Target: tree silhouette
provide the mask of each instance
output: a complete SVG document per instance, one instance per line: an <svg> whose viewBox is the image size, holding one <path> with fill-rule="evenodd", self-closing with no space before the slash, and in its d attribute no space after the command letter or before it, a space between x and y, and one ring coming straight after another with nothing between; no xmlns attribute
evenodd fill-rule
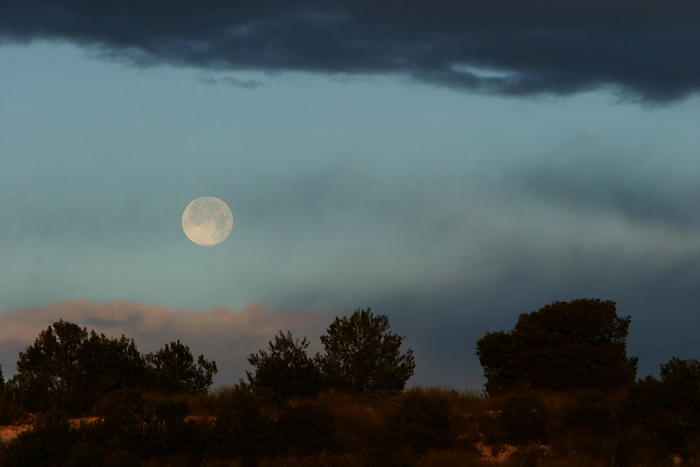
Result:
<svg viewBox="0 0 700 467"><path fill-rule="evenodd" d="M407 381L413 374L415 367L413 353L410 348L403 354L399 351L404 338L389 331L390 325L387 317L383 315L374 315L369 307L367 310L356 310L350 317L336 318L327 331L327 335L320 337L325 349L325 355L316 355L316 361L324 377L331 386L354 392L394 394L403 390Z"/></svg>
<svg viewBox="0 0 700 467"><path fill-rule="evenodd" d="M602 389L631 384L635 379L637 359L626 357L626 338L631 317L617 317L615 302L596 299L582 299L568 302L554 302L535 312L521 314L513 331L488 333L477 343L477 352L487 380L486 391L490 394L507 392L520 385L532 388L558 391L587 388L597 388Z"/></svg>
<svg viewBox="0 0 700 467"><path fill-rule="evenodd" d="M280 331L279 335L275 336L274 341L270 341L268 351L262 349L256 354L251 354L247 361L255 368L255 373L245 371L249 382L253 388L264 388L277 398L281 398L312 395L316 393L319 387L320 377L319 371L312 359L307 356L306 350L309 344L306 338L293 340L292 334L288 331L286 335Z"/></svg>
<svg viewBox="0 0 700 467"><path fill-rule="evenodd" d="M99 335L75 324L60 320L40 333L33 345L20 353L17 367L18 373L9 381L14 396L27 410L42 411L51 408L58 408L72 412L79 412L88 409L96 399L110 391L125 386L139 386L143 384L145 375L145 366L133 340L128 339L123 336L119 339L110 339L101 334Z"/></svg>
<svg viewBox="0 0 700 467"><path fill-rule="evenodd" d="M196 365L193 356L188 346L181 343L179 338L176 342L172 342L154 354L150 353L144 357L150 376L153 390L169 393L186 393L207 392L213 381L213 376L218 370L215 362L206 360L203 355L199 356Z"/></svg>

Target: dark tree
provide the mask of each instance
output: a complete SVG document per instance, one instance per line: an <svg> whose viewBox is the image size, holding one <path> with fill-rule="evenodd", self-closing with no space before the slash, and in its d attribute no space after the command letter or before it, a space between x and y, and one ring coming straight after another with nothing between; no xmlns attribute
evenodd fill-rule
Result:
<svg viewBox="0 0 700 467"><path fill-rule="evenodd" d="M109 339L92 331L91 333L75 324L60 320L40 333L34 344L19 354L17 365L17 373L10 382L13 397L23 405L27 410L42 411L52 408L58 408L72 412L86 411L100 397L110 391L126 386L137 386L143 383L145 372L144 363L133 341L122 336L121 339Z"/></svg>
<svg viewBox="0 0 700 467"><path fill-rule="evenodd" d="M301 342L293 339L291 332L284 334L280 331L273 341L269 341L269 351L260 350L258 354L251 354L247 361L255 368L255 373L245 372L252 388L263 388L271 393L275 398L282 398L313 395L318 391L320 380L320 373L313 360L308 357L306 351L309 343L305 337Z"/></svg>
<svg viewBox="0 0 700 467"><path fill-rule="evenodd" d="M146 366L143 358L137 348L133 339L129 339L122 335L119 339L108 338L103 334L97 334L92 330L89 337L83 345L81 351L81 360L85 370L75 389L83 394L93 393L94 398L100 397L112 391L126 387L143 388L146 383Z"/></svg>
<svg viewBox="0 0 700 467"><path fill-rule="evenodd" d="M150 374L153 389L167 393L186 393L207 392L213 381L213 377L218 371L215 361L207 361L203 355L199 356L196 365L193 356L188 346L183 344L179 341L164 345L166 346L154 354L150 353L144 357Z"/></svg>
<svg viewBox="0 0 700 467"><path fill-rule="evenodd" d="M596 299L580 299L569 302L554 302L535 312L521 314L513 331L488 333L477 343L477 352L487 380L486 391L491 394L508 392L518 386L557 391L588 388L606 389L630 384L635 380L637 359L627 358L625 341L631 317L617 317L615 302Z"/></svg>
<svg viewBox="0 0 700 467"><path fill-rule="evenodd" d="M0 364L0 395L4 394L5 390L5 381L3 376L2 369L1 365Z"/></svg>
<svg viewBox="0 0 700 467"><path fill-rule="evenodd" d="M382 315L372 315L370 307L366 310L356 310L351 317L336 318L329 328L326 335L320 337L325 349L325 355L316 355L316 361L324 377L331 386L354 392L394 394L403 390L407 381L413 374L415 367L413 353L410 348L402 355L400 349L404 338L389 331L390 325L387 317Z"/></svg>
<svg viewBox="0 0 700 467"><path fill-rule="evenodd" d="M694 455L693 443L700 435L700 363L696 360L681 360L675 357L661 367L660 380L649 376L636 382L630 390L623 412L623 419L628 430L632 426L641 429L649 435L649 443L661 447L664 455L679 454L683 457L687 455Z"/></svg>

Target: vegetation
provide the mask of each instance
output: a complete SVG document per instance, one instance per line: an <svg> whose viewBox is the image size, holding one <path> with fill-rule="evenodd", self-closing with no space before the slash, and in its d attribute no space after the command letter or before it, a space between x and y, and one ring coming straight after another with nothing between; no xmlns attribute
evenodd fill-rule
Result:
<svg viewBox="0 0 700 467"><path fill-rule="evenodd" d="M31 412L46 411L53 408L75 413L80 413L89 409L99 396L127 385L144 387L146 375L145 364L133 341L122 336L121 339L109 339L71 323L61 320L40 333L34 344L19 354L17 365L17 374L10 380L9 385L14 396L21 405Z"/></svg>
<svg viewBox="0 0 700 467"><path fill-rule="evenodd" d="M51 410L59 410L75 415L89 413L98 400L112 392L127 388L166 392L202 392L207 390L212 383L212 375L217 372L215 362L208 362L200 355L198 366L194 365L190 349L179 342L168 344L158 352L144 357L138 351L134 341L123 336L119 339L111 339L71 323L60 320L40 333L34 344L19 354L17 373L7 384L7 390L15 402L30 412L45 412Z"/></svg>
<svg viewBox="0 0 700 467"><path fill-rule="evenodd" d="M285 334L281 332L270 342L268 351L260 350L258 354L252 354L247 361L256 369L254 373L246 371L249 384L255 389L264 389L277 398L283 398L312 396L317 393L320 387L321 374L312 359L308 357L306 350L309 344L306 338L301 341L293 339L291 332Z"/></svg>
<svg viewBox="0 0 700 467"><path fill-rule="evenodd" d="M412 350L408 349L405 354L401 354L400 349L403 338L389 331L390 325L387 317L383 315L374 315L369 307L367 310L356 310L350 317L336 318L329 328L326 335L320 337L326 353L315 358L319 368L327 383L333 387L359 393L395 394L403 390L408 379L413 375L415 364Z"/></svg>
<svg viewBox="0 0 700 467"><path fill-rule="evenodd" d="M172 342L154 354L150 353L144 358L150 378L149 384L151 388L169 393L194 393L207 391L213 381L213 376L218 370L215 362L209 362L200 355L196 364L188 346L184 345L179 341Z"/></svg>
<svg viewBox="0 0 700 467"><path fill-rule="evenodd" d="M308 342L280 332L268 346L248 359L255 371L247 373L248 382L207 392L215 366L202 357L196 366L187 346L178 341L145 358L134 368L121 367L136 348L132 341L107 339L61 321L42 333L33 346L21 354L25 379L11 378L0 395L0 419L21 422L34 418L31 429L0 443L0 466L16 466L236 466L284 467L288 466L345 467L397 466L534 467L627 467L692 466L700 464L700 362L673 358L662 367L659 379L649 377L636 381L599 378L606 384L578 385L546 382L529 386L533 370L524 364L507 387L478 394L433 387L370 390L351 386L341 389L321 381L329 374L318 369L319 356L311 360L306 353ZM569 307L556 303L544 313L525 315L531 328L519 322L512 334L524 329L538 333L557 350L562 342L546 334L576 335L575 343L624 342L629 319L610 315L610 302L587 301L591 315L607 310L607 318L587 317L581 300ZM104 370L106 376L118 371L145 372L137 384L108 382L91 392L79 385L77 390L62 380L84 382L82 371L94 364L81 353L92 338L97 360L116 351L122 363ZM55 384L44 395L52 405L34 416L28 413L23 386L31 376ZM65 403L65 394L80 394L95 402L77 420L74 405ZM388 324L385 316L378 320L368 312L355 312L360 317L386 335ZM609 362L583 361L585 374L596 375L595 367L610 369ZM356 352L343 354L351 365L359 354L381 357L382 353L364 353L356 342ZM74 373L68 372L58 356L73 356ZM557 309L566 320L544 316ZM541 374L563 377L555 368ZM63 371L55 380L50 368ZM595 321L611 323L608 328L598 326ZM31 362L36 353L45 359ZM353 320L335 320L345 326Z"/></svg>
<svg viewBox="0 0 700 467"><path fill-rule="evenodd" d="M608 389L630 385L635 380L637 359L627 359L625 339L627 335L630 317L617 317L615 302L595 299L582 299L569 302L554 302L535 312L521 314L513 331L487 333L477 344L477 352L487 380L486 389L489 394L506 393L518 387L555 391L586 389Z"/></svg>

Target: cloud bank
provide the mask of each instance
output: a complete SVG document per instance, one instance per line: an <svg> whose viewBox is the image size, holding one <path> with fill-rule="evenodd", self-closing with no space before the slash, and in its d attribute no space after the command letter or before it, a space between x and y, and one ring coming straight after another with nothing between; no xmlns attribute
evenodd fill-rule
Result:
<svg viewBox="0 0 700 467"><path fill-rule="evenodd" d="M164 0L85 2L59 2L44 0L0 3L0 41L63 40L95 48L101 56L144 66L166 64L220 70L297 71L340 74L396 73L422 82L485 93L519 96L547 94L562 95L610 87L627 97L658 103L682 99L700 89L700 6L697 2L613 1L489 0L428 2L388 0L268 2Z"/></svg>

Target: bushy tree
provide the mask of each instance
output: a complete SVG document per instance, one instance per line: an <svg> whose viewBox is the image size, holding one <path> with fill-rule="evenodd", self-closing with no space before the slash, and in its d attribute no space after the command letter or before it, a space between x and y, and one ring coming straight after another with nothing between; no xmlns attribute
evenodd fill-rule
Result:
<svg viewBox="0 0 700 467"><path fill-rule="evenodd" d="M268 351L262 349L256 354L251 354L247 361L256 369L254 373L246 371L249 384L254 388L263 388L271 393L275 398L281 398L312 395L317 392L320 380L320 373L312 359L307 356L306 350L309 344L306 338L301 341L293 339L291 332L284 334L280 331L279 335L275 336L274 341L270 341Z"/></svg>
<svg viewBox="0 0 700 467"><path fill-rule="evenodd" d="M123 336L119 339L110 339L93 331L91 333L75 324L60 320L40 333L34 344L19 354L17 365L17 373L9 383L14 397L29 411L44 411L50 408L58 408L72 412L86 411L98 398L110 391L129 385L133 386L142 384L145 373L144 363L133 341Z"/></svg>
<svg viewBox="0 0 700 467"><path fill-rule="evenodd" d="M486 389L489 394L505 393L520 385L532 388L557 391L588 388L605 389L630 384L635 380L637 359L627 358L625 341L630 321L630 316L622 318L617 315L615 302L596 299L581 299L568 302L554 302L534 312L521 314L513 331L488 333L477 342L477 352L487 380Z"/></svg>
<svg viewBox="0 0 700 467"><path fill-rule="evenodd" d="M207 392L213 381L213 377L218 371L215 361L207 361L203 355L199 356L195 365L193 356L188 346L178 340L165 345L165 347L154 354L150 353L144 357L151 377L152 389L168 393L186 393Z"/></svg>
<svg viewBox="0 0 700 467"><path fill-rule="evenodd" d="M413 353L410 348L402 355L400 348L404 338L389 331L389 319L383 315L374 315L369 307L367 310L357 310L349 317L337 317L327 330L327 334L320 338L325 349L325 354L316 356L316 361L324 377L331 386L352 392L390 394L394 394L403 390L407 381L413 374L415 367Z"/></svg>
<svg viewBox="0 0 700 467"><path fill-rule="evenodd" d="M633 428L641 429L648 437L648 442L659 447L663 455L676 454L686 457L692 454L693 444L692 440L697 440L700 435L700 363L696 360L682 360L674 357L668 363L661 366L660 379L649 376L636 382L630 390L623 412L623 419L628 432Z"/></svg>

